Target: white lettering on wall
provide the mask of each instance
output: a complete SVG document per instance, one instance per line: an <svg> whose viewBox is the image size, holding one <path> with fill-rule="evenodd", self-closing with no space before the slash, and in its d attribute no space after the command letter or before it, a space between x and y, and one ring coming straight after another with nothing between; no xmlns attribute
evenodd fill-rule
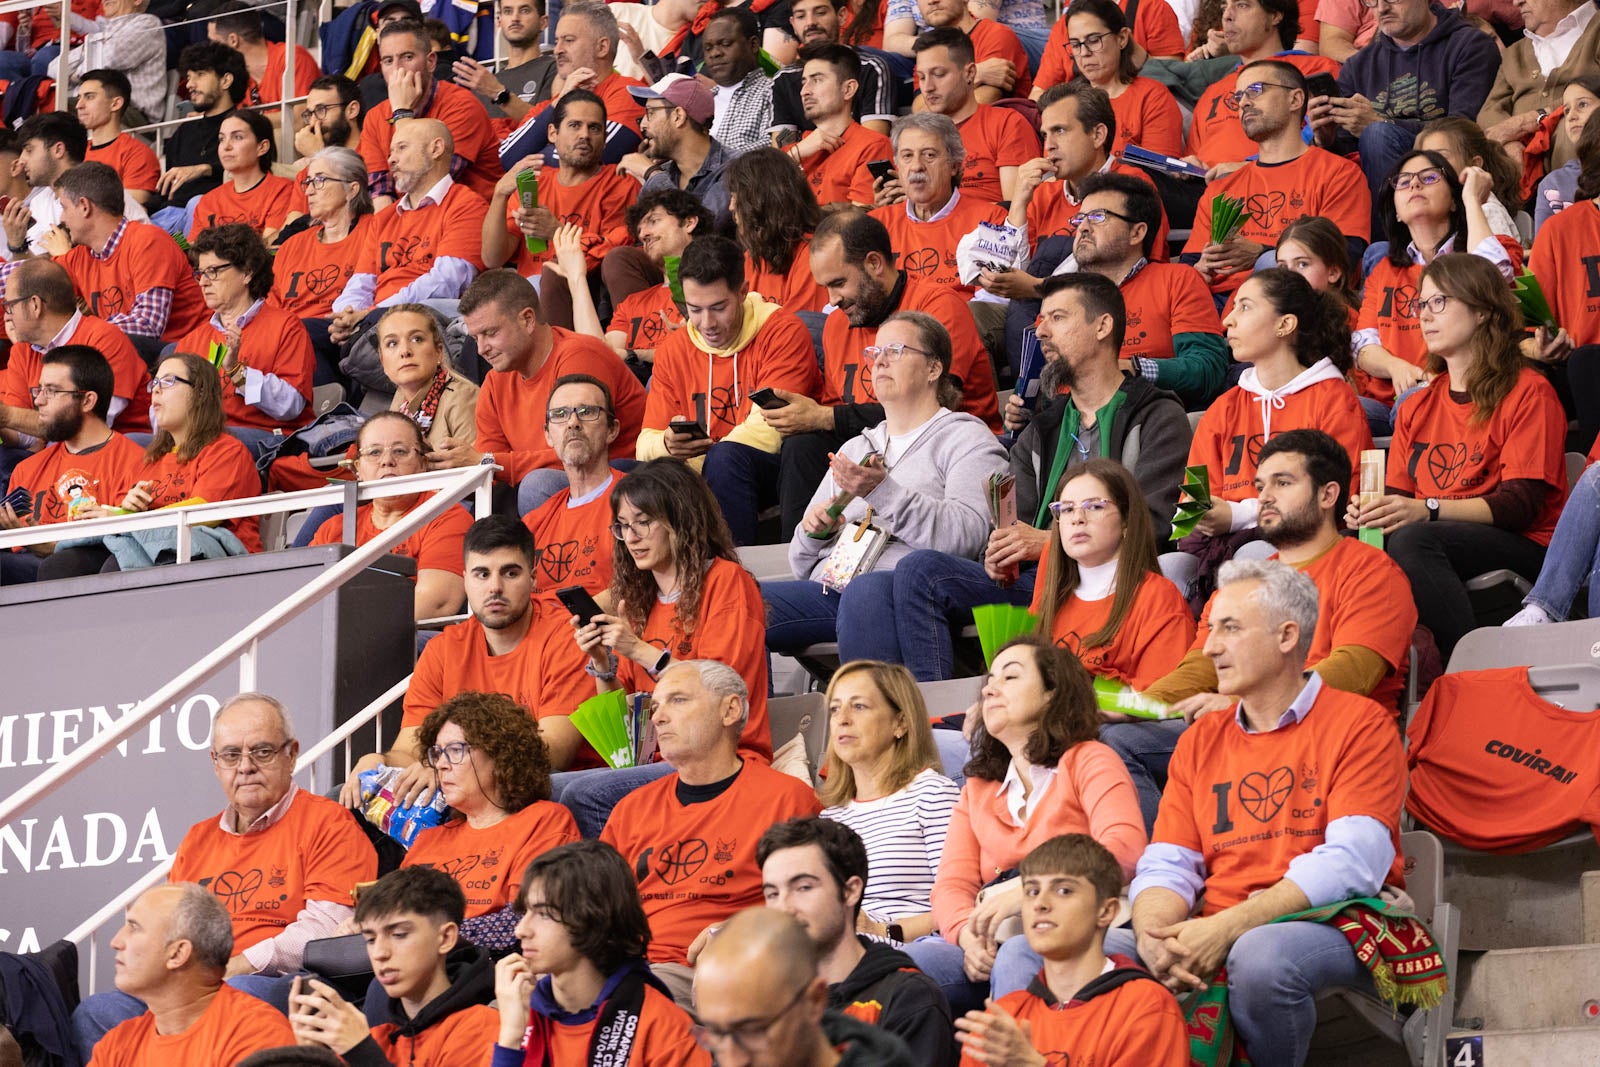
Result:
<svg viewBox="0 0 1600 1067"><path fill-rule="evenodd" d="M92 737L110 729L136 705L132 702L117 704L114 713L104 705L6 715L0 716L0 770L58 764L65 760L85 739L82 734L86 717ZM163 755L167 750L162 741L163 719L174 717L177 740L185 749L196 752L209 750L211 725L221 702L210 694L191 695L181 706L175 705L165 714L149 720L144 746L136 752L141 755ZM128 754L127 740L117 745L117 752L125 758Z"/></svg>
<svg viewBox="0 0 1600 1067"><path fill-rule="evenodd" d="M0 875L11 873L12 869L24 873L108 866L120 861L132 864L164 861L170 857L157 810L150 807L144 814L131 852L124 858L128 837L127 825L122 815L115 812L90 812L74 820L58 816L40 836L38 818L25 818L0 827Z"/></svg>

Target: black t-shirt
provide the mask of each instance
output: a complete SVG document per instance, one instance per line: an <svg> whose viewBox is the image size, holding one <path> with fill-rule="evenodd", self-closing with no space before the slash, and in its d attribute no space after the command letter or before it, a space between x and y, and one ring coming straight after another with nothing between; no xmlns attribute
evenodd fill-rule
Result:
<svg viewBox="0 0 1600 1067"><path fill-rule="evenodd" d="M165 144L166 163L169 168L207 164L212 168L210 175L193 179L176 189L168 199L173 206L182 207L191 199L219 186L223 178L223 171L218 157L217 148L221 122L234 112L230 110L215 116L197 116L178 125Z"/></svg>

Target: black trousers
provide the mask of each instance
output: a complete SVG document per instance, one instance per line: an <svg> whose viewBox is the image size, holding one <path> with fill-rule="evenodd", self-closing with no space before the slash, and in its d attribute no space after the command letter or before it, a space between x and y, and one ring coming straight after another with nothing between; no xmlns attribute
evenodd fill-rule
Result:
<svg viewBox="0 0 1600 1067"><path fill-rule="evenodd" d="M1410 523L1388 536L1387 548L1392 559L1402 568L1410 582L1420 621L1431 631L1446 663L1456 643L1477 625L1465 582L1478 575L1496 569L1508 568L1532 582L1537 579L1547 549L1522 535L1484 524L1452 521Z"/></svg>
<svg viewBox="0 0 1600 1067"><path fill-rule="evenodd" d="M829 453L836 451L850 438L832 430L807 432L784 438L780 453L779 492L781 541L788 542L803 518L812 496L828 471Z"/></svg>

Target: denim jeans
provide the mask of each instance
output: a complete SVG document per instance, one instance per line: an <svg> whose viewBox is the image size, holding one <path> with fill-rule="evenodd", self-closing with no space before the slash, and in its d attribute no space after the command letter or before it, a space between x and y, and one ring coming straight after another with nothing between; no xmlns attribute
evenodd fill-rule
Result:
<svg viewBox="0 0 1600 1067"><path fill-rule="evenodd" d="M253 460L259 459L263 454L280 444L284 439L284 434L270 430L254 427L228 426L226 431L247 446Z"/></svg>
<svg viewBox="0 0 1600 1067"><path fill-rule="evenodd" d="M517 508L519 515L525 516L563 489L568 488L569 480L563 467L535 469L524 476L517 488Z"/></svg>
<svg viewBox="0 0 1600 1067"><path fill-rule="evenodd" d="M1555 621L1566 621L1578 592L1585 582L1589 584L1588 617L1600 616L1600 532L1600 465L1590 465L1574 485L1556 527L1537 581L1523 603L1538 606Z"/></svg>
<svg viewBox="0 0 1600 1067"><path fill-rule="evenodd" d="M673 773L673 767L662 762L631 768L599 768L554 773L551 777L553 801L566 805L572 813L584 838L597 838L617 803L634 790Z"/></svg>
<svg viewBox="0 0 1600 1067"><path fill-rule="evenodd" d="M1306 1061L1317 1017L1316 996L1326 990L1343 987L1374 993L1371 975L1357 959L1344 934L1332 925L1305 922L1262 925L1247 932L1236 941L1227 956L1229 1004L1237 1031L1253 1063L1292 1066ZM1138 959L1133 931L1125 927L1108 932L1104 951Z"/></svg>
<svg viewBox="0 0 1600 1067"><path fill-rule="evenodd" d="M1040 971L1043 965L1042 957L1031 948L1025 936L1019 935L1010 938L1000 945L991 973L991 995L995 1000L1009 993L1025 988Z"/></svg>
<svg viewBox="0 0 1600 1067"><path fill-rule="evenodd" d="M706 454L702 474L720 506L737 546L757 544L758 517L763 506L778 503L777 489L780 472L778 455L735 442L719 441Z"/></svg>
<svg viewBox="0 0 1600 1067"><path fill-rule="evenodd" d="M874 571L854 577L843 593L837 593L810 579L761 582L761 592L768 609L767 648L773 652L793 654L815 644L835 641L839 643L841 661L859 658L866 654L857 650L862 639L860 617L891 599L894 584L893 571Z"/></svg>
<svg viewBox="0 0 1600 1067"><path fill-rule="evenodd" d="M1010 587L1002 587L989 578L981 563L934 550L916 550L895 563L892 589L888 595L855 602L848 620L840 619L841 652L845 650L847 632L850 658L871 658L905 665L919 683L951 678L954 666L952 626L967 624L973 606L1004 602L1026 607L1032 599L1037 568L1028 567Z"/></svg>
<svg viewBox="0 0 1600 1067"><path fill-rule="evenodd" d="M940 987L948 1001L953 1019L960 1019L969 1011L982 1009L984 1000L989 994L989 983L976 983L967 978L964 968L964 953L959 947L951 944L941 936L935 934L920 938L902 947L922 972L934 980Z"/></svg>
<svg viewBox="0 0 1600 1067"><path fill-rule="evenodd" d="M941 760L944 774L960 788L965 780L963 767L970 757L970 745L961 731L945 728L935 728L932 732Z"/></svg>
<svg viewBox="0 0 1600 1067"><path fill-rule="evenodd" d="M1121 757L1136 788L1147 834L1153 831L1170 760L1178 739L1186 725L1181 718L1161 721L1136 721L1125 723L1108 723L1101 726L1100 739Z"/></svg>

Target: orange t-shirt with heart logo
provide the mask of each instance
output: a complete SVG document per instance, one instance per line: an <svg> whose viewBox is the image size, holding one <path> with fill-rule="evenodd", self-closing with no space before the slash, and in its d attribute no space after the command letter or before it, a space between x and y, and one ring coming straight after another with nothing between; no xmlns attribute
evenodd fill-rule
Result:
<svg viewBox="0 0 1600 1067"><path fill-rule="evenodd" d="M296 314L299 318L327 318L332 316L332 305L354 272L357 257L366 239L372 216L362 216L344 239L329 244L319 240L321 229L315 226L285 240L276 255L273 267L274 280L267 302Z"/></svg>

